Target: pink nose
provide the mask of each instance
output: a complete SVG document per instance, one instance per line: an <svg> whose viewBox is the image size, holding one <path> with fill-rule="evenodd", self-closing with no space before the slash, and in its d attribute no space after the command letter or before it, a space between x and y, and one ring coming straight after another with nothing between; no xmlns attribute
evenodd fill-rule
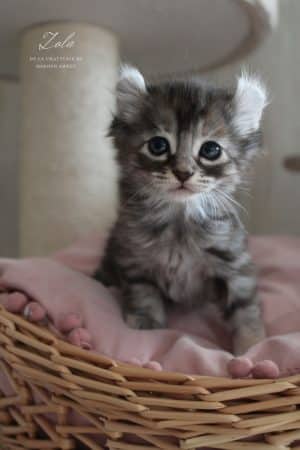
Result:
<svg viewBox="0 0 300 450"><path fill-rule="evenodd" d="M174 169L173 172L177 179L183 183L189 179L195 173L190 170L184 170Z"/></svg>

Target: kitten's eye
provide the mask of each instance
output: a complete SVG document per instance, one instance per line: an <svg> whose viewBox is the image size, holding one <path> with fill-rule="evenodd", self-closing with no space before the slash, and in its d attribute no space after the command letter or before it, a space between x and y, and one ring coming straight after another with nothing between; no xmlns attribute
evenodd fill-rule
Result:
<svg viewBox="0 0 300 450"><path fill-rule="evenodd" d="M213 141L207 141L202 144L202 145L199 152L199 157L210 161L214 161L220 158L220 157L222 153L222 149L220 145L217 142Z"/></svg>
<svg viewBox="0 0 300 450"><path fill-rule="evenodd" d="M152 156L160 157L164 155L169 152L170 148L170 145L167 139L163 137L158 136L151 138L148 142L148 149Z"/></svg>

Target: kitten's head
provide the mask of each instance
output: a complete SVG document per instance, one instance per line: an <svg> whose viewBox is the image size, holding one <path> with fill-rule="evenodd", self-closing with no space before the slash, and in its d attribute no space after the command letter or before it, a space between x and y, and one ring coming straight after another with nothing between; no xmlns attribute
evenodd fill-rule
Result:
<svg viewBox="0 0 300 450"><path fill-rule="evenodd" d="M159 84L147 84L138 69L126 66L124 67L117 88L117 111L111 126L110 132L118 152L118 159L121 167L122 187L131 194L138 191L155 202L186 202L211 195L224 196L232 193L243 179L253 158L260 149L261 141L260 125L263 111L266 105L266 90L257 79L244 76L240 77L235 88L231 90L218 88L207 85L195 78L166 82Z"/></svg>

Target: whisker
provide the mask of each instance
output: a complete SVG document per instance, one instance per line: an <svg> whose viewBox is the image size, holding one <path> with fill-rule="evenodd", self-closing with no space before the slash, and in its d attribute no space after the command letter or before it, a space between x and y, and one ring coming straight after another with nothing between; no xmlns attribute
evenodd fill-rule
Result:
<svg viewBox="0 0 300 450"><path fill-rule="evenodd" d="M216 189L211 193L211 198L213 198L213 201L217 204L220 211L221 212L229 217L230 217L230 215L234 216L237 221L240 225L242 225L241 221L235 207L235 205L230 202L228 198L227 198L221 195L224 193Z"/></svg>
<svg viewBox="0 0 300 450"><path fill-rule="evenodd" d="M235 199L229 194L223 191L216 189L216 190L220 196L227 199L229 203L231 203L242 210L247 214L248 214L248 212L244 206L242 205Z"/></svg>

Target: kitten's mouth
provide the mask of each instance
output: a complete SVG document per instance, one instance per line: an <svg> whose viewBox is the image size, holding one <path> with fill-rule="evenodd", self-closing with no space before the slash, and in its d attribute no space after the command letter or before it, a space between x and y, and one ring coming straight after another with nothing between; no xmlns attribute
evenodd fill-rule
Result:
<svg viewBox="0 0 300 450"><path fill-rule="evenodd" d="M169 191L177 197L187 197L192 195L195 194L195 191L190 187L186 185L179 185Z"/></svg>

